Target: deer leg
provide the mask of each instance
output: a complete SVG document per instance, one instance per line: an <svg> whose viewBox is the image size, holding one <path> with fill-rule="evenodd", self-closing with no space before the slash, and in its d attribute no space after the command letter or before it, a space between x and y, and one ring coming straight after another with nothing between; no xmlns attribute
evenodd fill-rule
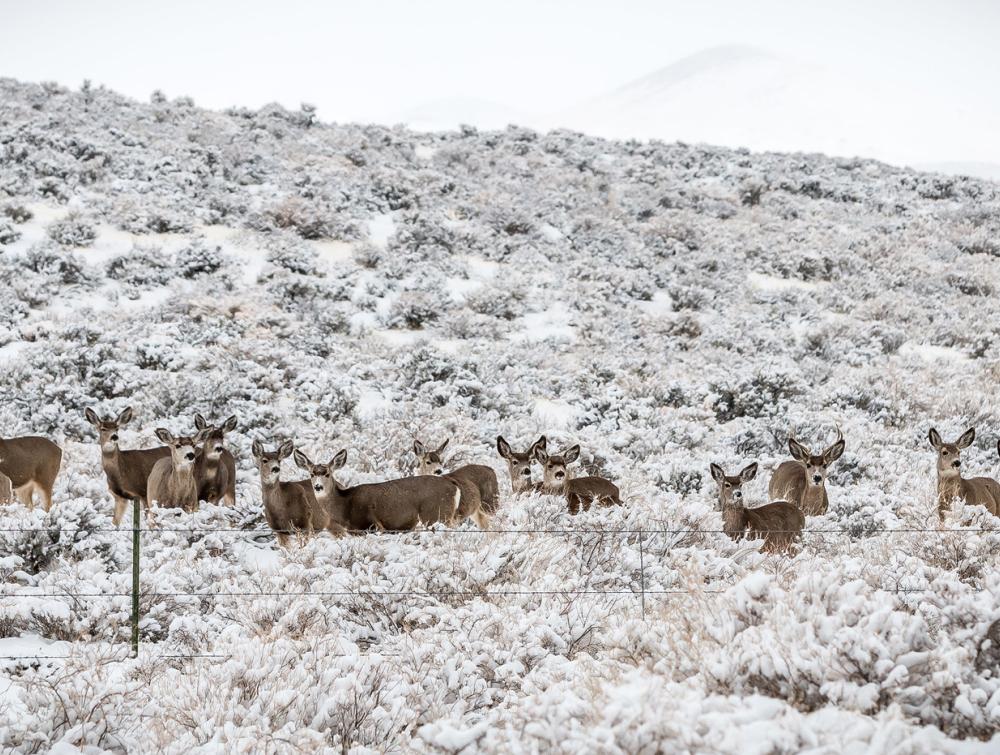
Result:
<svg viewBox="0 0 1000 755"><path fill-rule="evenodd" d="M474 518L477 524L481 530L486 530L489 526L490 518L488 514L481 509L475 513Z"/></svg>
<svg viewBox="0 0 1000 755"><path fill-rule="evenodd" d="M224 505L232 507L236 504L235 490L227 490L223 498L224 501Z"/></svg>
<svg viewBox="0 0 1000 755"><path fill-rule="evenodd" d="M38 491L42 499L43 508L45 512L49 512L52 505L52 493L51 484L48 486L41 485L37 486Z"/></svg>
<svg viewBox="0 0 1000 755"><path fill-rule="evenodd" d="M114 507L113 522L116 527L120 524L129 503L129 499L113 494L112 493L115 503Z"/></svg>
<svg viewBox="0 0 1000 755"><path fill-rule="evenodd" d="M34 506L33 495L34 484L30 482L14 490L19 501L30 510L33 510Z"/></svg>
<svg viewBox="0 0 1000 755"><path fill-rule="evenodd" d="M280 547L287 550L289 546L289 542L290 538L287 531L280 531L276 533L276 538L278 543Z"/></svg>
<svg viewBox="0 0 1000 755"><path fill-rule="evenodd" d="M569 514L575 515L579 512L580 504L579 498L575 495L572 494L567 496L567 500L568 510Z"/></svg>

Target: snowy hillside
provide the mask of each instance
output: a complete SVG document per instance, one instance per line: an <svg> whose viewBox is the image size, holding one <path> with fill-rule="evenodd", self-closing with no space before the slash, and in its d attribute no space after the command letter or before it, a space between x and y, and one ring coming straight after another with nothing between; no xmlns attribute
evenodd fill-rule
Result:
<svg viewBox="0 0 1000 755"><path fill-rule="evenodd" d="M1000 614L1000 523L977 507L956 508L938 533L931 425L949 440L975 425L976 443L963 454L965 474L997 475L1000 252L1000 185L812 154L760 154L678 144L614 142L563 131L429 132L316 123L311 109L207 112L184 100L135 103L101 89L74 91L0 80L0 421L4 437L39 432L60 441L65 455L51 515L11 505L0 512L0 744L13 751L104 752L456 752L988 753L1000 748L1000 666L982 638ZM349 449L343 483L409 474L414 436L436 445L450 436L450 463L490 463L501 477L502 505L491 527L316 539L288 553L266 532L250 444L291 438L316 459ZM154 445L153 428L192 431L194 413L240 419L228 442L240 463L236 506L160 515L158 530L142 534L142 654L128 658L132 532L116 529L87 406L107 415L131 404L137 417L122 433L123 448ZM789 431L817 452L840 426L848 446L829 474L830 511L808 520L800 553L774 556L721 534L710 461L732 472L754 459L762 466L748 497L763 504L770 470L786 457ZM553 447L581 443L581 469L617 481L627 505L569 516L555 497L513 497L494 442L501 432L519 450L544 431ZM287 463L285 480L305 476Z"/></svg>

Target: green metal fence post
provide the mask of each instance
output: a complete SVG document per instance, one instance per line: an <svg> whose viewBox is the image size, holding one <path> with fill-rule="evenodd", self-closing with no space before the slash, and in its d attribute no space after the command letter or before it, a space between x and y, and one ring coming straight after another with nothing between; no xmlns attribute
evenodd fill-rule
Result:
<svg viewBox="0 0 1000 755"><path fill-rule="evenodd" d="M136 497L133 501L132 573L132 592L131 643L133 657L138 657L139 635L139 577L140 539L140 501Z"/></svg>

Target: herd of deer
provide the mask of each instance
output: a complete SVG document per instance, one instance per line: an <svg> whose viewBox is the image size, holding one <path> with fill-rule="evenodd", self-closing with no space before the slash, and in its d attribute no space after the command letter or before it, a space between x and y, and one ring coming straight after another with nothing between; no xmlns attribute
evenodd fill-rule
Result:
<svg viewBox="0 0 1000 755"><path fill-rule="evenodd" d="M270 452L256 439L251 448L260 475L264 515L282 546L288 546L291 533L301 536L325 530L335 535L373 530L399 531L440 522L454 524L472 518L484 530L499 507L499 489L495 471L486 465L470 464L445 472L443 453L449 441L432 450L415 440L413 449L418 461L417 476L346 487L337 482L334 473L346 463L347 451L342 449L326 464L315 463L289 440ZM194 415L195 435L178 436L160 427L154 433L164 445L145 449L121 450L118 431L133 418L131 406L112 418L87 409L84 416L97 429L105 475L115 504L114 523L119 524L130 501L139 501L151 519L151 505L195 511L200 502L235 504L236 463L223 440L238 424L234 416L215 426L198 414ZM780 464L771 476L768 491L771 503L748 509L741 488L757 476L756 462L730 477L717 463L709 466L718 489L724 531L734 538L762 539L768 551L786 551L798 539L807 517L826 513L829 503L825 483L829 466L842 455L846 444L838 428L837 439L818 456L792 437L788 442L793 459ZM595 505L621 505L619 490L610 480L594 476L572 478L568 467L580 457L580 445L571 446L556 454L548 453L545 435L523 452L516 452L501 435L496 441L497 452L507 463L514 495L532 492L563 497L571 515ZM11 491L22 504L32 509L36 492L46 512L51 508L53 485L61 465L62 449L44 437L0 438L0 478L9 488L0 490L0 501L12 500ZM937 454L938 511L942 521L955 497L970 505L983 505L993 516L1000 516L1000 483L987 477L962 478L960 455L975 440L975 429L966 430L955 443L945 443L933 428L928 437ZM281 462L290 456L309 475L305 480L281 481ZM533 481L533 463L542 467L542 480Z"/></svg>

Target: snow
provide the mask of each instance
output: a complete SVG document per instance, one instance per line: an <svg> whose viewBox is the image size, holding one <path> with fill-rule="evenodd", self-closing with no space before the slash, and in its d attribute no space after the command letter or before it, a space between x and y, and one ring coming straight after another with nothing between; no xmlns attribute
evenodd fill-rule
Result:
<svg viewBox="0 0 1000 755"><path fill-rule="evenodd" d="M0 80L5 112L0 128L0 233L15 239L0 250L0 396L2 435L42 434L59 440L64 452L52 512L0 507L0 654L66 654L66 660L0 662L0 749L153 752L279 750L397 752L997 752L1000 686L996 671L976 662L1000 601L998 521L981 507L957 505L938 523L930 426L951 442L972 425L979 435L961 457L967 475L997 475L995 393L1000 187L814 154L752 154L679 144L626 144L570 133L420 134L368 125L302 124L296 111L209 113L181 103L135 104L103 89L87 95ZM446 465L485 464L499 476L500 507L485 533L473 523L339 538L323 533L282 550L268 528L251 444L290 441L318 461L347 448L341 485L412 474L414 439L447 446ZM123 448L152 447L157 426L190 433L194 413L239 419L226 441L237 461L237 505L155 513L158 527L142 532L141 657L130 658L131 518L116 527L94 432L82 409L115 416L128 404L136 416L121 432ZM847 450L829 469L830 511L810 519L798 552L779 556L721 534L710 461L732 473L755 460L761 472L745 489L750 505L765 503L770 472L787 457L788 433L819 453L840 426ZM521 452L544 433L553 452L580 444L572 475L602 475L620 486L625 506L570 514L559 496L513 495L497 435ZM98 234L89 248L62 247L45 229L74 210ZM286 458L281 479L302 480L307 473Z"/></svg>
<svg viewBox="0 0 1000 755"><path fill-rule="evenodd" d="M385 213L372 218L368 221L368 230L370 239L372 243L381 248L385 248L388 241L395 231L395 221L392 213Z"/></svg>

